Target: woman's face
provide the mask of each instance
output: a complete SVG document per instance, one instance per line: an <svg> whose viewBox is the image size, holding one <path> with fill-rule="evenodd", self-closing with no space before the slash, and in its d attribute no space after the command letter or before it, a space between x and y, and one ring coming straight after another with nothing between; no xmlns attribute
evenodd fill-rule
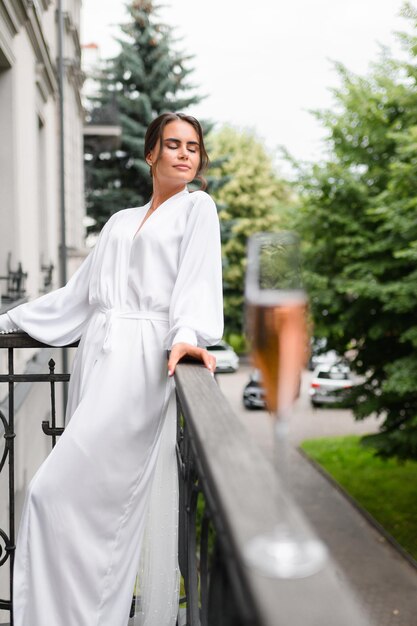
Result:
<svg viewBox="0 0 417 626"><path fill-rule="evenodd" d="M175 120L170 122L164 127L163 134L163 144L161 153L159 157L160 146L159 141L154 148L147 156L147 160L148 164L152 165L152 173L155 180L160 184L172 186L173 185L184 185L192 181L196 176L200 162L200 147L198 134L191 124L182 120Z"/></svg>

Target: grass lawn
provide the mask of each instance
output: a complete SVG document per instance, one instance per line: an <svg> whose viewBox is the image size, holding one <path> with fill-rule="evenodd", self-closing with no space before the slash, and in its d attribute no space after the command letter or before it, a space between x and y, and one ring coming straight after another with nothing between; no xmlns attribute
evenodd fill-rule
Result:
<svg viewBox="0 0 417 626"><path fill-rule="evenodd" d="M365 509L382 525L413 558L417 561L417 461L408 461L401 464L391 459L387 461L375 457L371 449L361 446L359 436L346 436L348 437L325 438L304 441L301 447L305 453L318 463Z"/></svg>

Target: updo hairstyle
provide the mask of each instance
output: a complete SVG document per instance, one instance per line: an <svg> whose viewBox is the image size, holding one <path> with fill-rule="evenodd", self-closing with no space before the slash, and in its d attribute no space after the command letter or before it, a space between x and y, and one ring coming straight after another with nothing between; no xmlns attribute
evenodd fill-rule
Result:
<svg viewBox="0 0 417 626"><path fill-rule="evenodd" d="M204 144L203 131L200 123L195 117L181 113L167 112L160 115L152 121L148 128L145 136L144 155L145 160L149 154L159 142L159 152L157 158L153 164L156 165L162 153L163 145L163 132L166 125L173 121L180 120L189 123L197 133L199 141L199 150L200 160L197 172L196 179L200 181L202 190L207 189L207 182L202 175L208 167L209 163L209 158ZM152 167L150 172L152 176Z"/></svg>

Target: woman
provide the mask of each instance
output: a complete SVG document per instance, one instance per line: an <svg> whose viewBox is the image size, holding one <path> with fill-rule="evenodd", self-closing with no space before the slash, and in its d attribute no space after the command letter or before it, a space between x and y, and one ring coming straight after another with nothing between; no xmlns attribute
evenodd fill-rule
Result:
<svg viewBox="0 0 417 626"><path fill-rule="evenodd" d="M71 376L65 433L36 474L29 487L21 523L15 563L14 626L126 626L141 553L142 578L139 582L139 622L148 626L173 626L178 608L177 521L177 484L175 450L175 402L172 375L179 359L187 354L198 358L212 371L216 361L202 346L217 342L223 334L220 237L216 207L205 191L188 192L186 185L201 174L208 161L199 122L185 114L164 113L151 123L145 139L145 156L153 178L153 197L145 206L116 212L105 225L93 251L65 287L16 308L0 318L0 331L21 329L37 339L60 347L81 338ZM167 365L166 350L171 350Z"/></svg>

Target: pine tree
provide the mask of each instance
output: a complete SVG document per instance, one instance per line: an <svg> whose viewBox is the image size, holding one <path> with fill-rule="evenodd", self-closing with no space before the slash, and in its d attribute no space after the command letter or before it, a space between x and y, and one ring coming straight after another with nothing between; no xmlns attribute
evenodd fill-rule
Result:
<svg viewBox="0 0 417 626"><path fill-rule="evenodd" d="M88 214L97 222L92 229L99 230L112 213L125 207L142 205L149 200L151 193L151 181L149 169L143 158L144 141L146 129L154 117L165 111L183 111L201 100L187 80L192 70L189 66L190 57L176 51L171 29L158 21L158 6L151 0L132 0L128 6L130 21L121 27L124 36L120 38L121 51L116 57L107 61L99 76L99 95L91 100L92 107L89 114L92 123L118 123L122 128L121 145L115 150L87 151L85 156L86 168L86 196Z"/></svg>
<svg viewBox="0 0 417 626"><path fill-rule="evenodd" d="M223 181L219 188L213 188L211 192L218 206L222 234L223 278L226 337L234 343L231 335L241 336L243 332L244 284L246 249L247 238L255 232L275 230L283 226L283 218L288 206L293 202L289 186L278 177L274 170L272 158L261 142L252 132L242 131L226 126L209 136L209 146L210 156L215 160L211 172Z"/></svg>

